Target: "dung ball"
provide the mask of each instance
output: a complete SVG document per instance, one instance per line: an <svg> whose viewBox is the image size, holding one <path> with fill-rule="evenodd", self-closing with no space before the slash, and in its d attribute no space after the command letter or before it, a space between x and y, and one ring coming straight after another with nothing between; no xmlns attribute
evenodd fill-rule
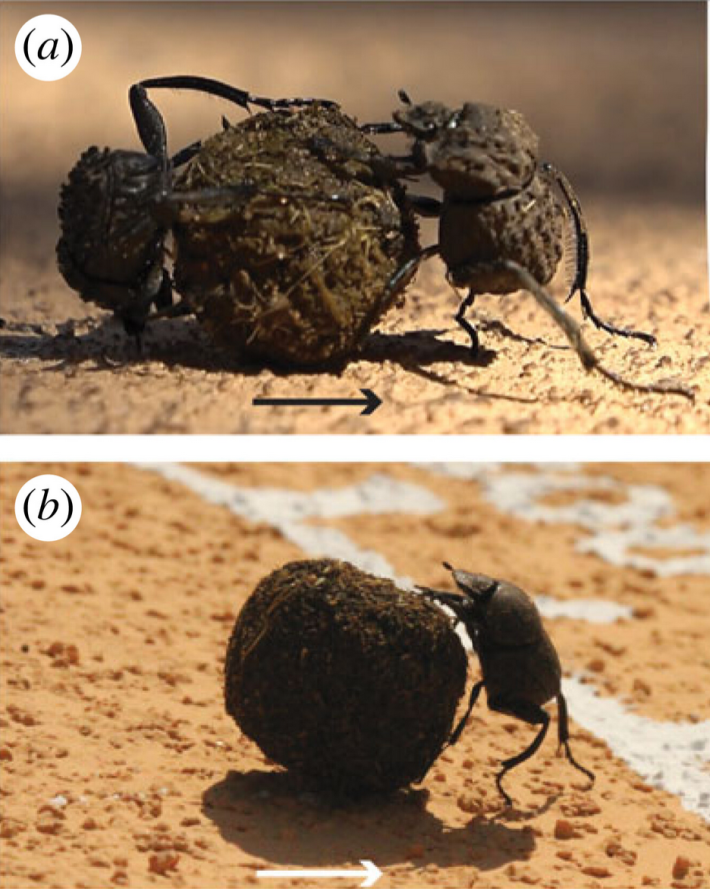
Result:
<svg viewBox="0 0 710 889"><path fill-rule="evenodd" d="M291 562L261 580L238 616L228 647L225 669L225 707L241 729L273 761L304 776L320 789L337 794L354 795L395 790L422 779L450 736L456 708L465 686L467 657L448 617L418 594L398 589L391 581L367 574L347 562L327 559Z"/></svg>
<svg viewBox="0 0 710 889"><path fill-rule="evenodd" d="M388 289L389 278L419 250L416 223L398 183L385 184L374 168L380 151L338 107L316 104L290 112L263 112L210 137L175 179L176 191L190 191L194 197L185 202L174 230L176 286L213 338L232 353L254 356L269 363L291 366L313 366L350 356L378 320L395 304L399 304L407 279ZM230 193L222 200L216 191L228 187ZM200 201L199 190L211 196Z"/></svg>

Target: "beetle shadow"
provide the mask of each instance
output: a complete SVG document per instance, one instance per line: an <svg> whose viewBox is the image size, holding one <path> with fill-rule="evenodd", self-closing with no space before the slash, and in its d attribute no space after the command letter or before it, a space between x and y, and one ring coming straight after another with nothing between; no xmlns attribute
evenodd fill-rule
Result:
<svg viewBox="0 0 710 889"><path fill-rule="evenodd" d="M353 801L334 800L308 790L299 778L287 772L254 770L244 773L229 770L225 778L210 786L203 794L203 814L215 823L225 841L236 845L255 858L272 863L308 867L328 867L366 858L381 866L410 863L421 869L431 864L444 867L470 864L483 871L499 868L511 862L531 859L535 848L535 833L530 825L519 826L479 814L463 827L449 828L427 808L429 793L426 789L409 789Z"/></svg>
<svg viewBox="0 0 710 889"><path fill-rule="evenodd" d="M456 370L446 373L432 369L433 365L449 363L458 366L488 367L497 358L496 353L483 347L475 354L468 346L437 338L443 330L419 330L397 334L376 332L369 334L357 353L349 358L314 366L286 367L266 363L257 359L236 356L214 344L195 318L165 319L149 324L140 343L125 333L121 324L113 316L105 315L99 320L93 318L67 321L49 328L48 324L7 321L0 325L0 357L24 360L33 358L53 363L43 368L44 372L62 372L69 375L82 365L88 373L119 373L129 368L140 368L148 374L150 362L158 362L169 368L190 368L208 373L231 373L253 378L267 369L277 377L312 375L339 377L350 363L360 361L383 366L387 361L399 365L404 371L421 377L430 382L480 397L526 404L538 403L539 398L500 393L464 386Z"/></svg>
<svg viewBox="0 0 710 889"><path fill-rule="evenodd" d="M71 320L55 325L7 321L3 324L0 339L0 355L9 358L54 361L46 370L57 371L93 362L93 370L116 369L159 361L168 367L185 367L208 372L232 372L253 377L267 368L278 376L310 374L340 375L348 364L355 361L365 361L375 364L394 362L407 371L419 372L430 365L447 362L484 368L495 359L495 353L482 348L476 355L467 347L436 337L444 331L422 330L398 334L371 333L353 356L315 366L285 367L251 358L236 356L214 344L195 318L165 319L148 324L140 342L125 333L120 322L108 314L98 318ZM452 384L456 383L434 374L435 381Z"/></svg>
<svg viewBox="0 0 710 889"><path fill-rule="evenodd" d="M408 370L425 367L432 364L447 362L470 366L487 367L495 360L497 353L482 347L475 353L467 346L463 346L450 340L442 340L438 338L445 330L424 329L400 334L390 334L379 332L370 333L360 348L356 359L379 363L392 360Z"/></svg>
<svg viewBox="0 0 710 889"><path fill-rule="evenodd" d="M478 328L488 332L492 331L497 333L507 339L527 345L535 345L542 344L548 349L560 350L561 351L569 350L569 344L565 343L552 343L542 337L532 337L516 332L499 319L485 318L480 318L477 322Z"/></svg>
<svg viewBox="0 0 710 889"><path fill-rule="evenodd" d="M57 363L46 368L47 371L57 371L93 362L92 370L116 369L146 364L153 360L160 360L167 364L189 366L205 370L230 369L223 366L222 354L213 357L214 349L195 319L162 320L148 325L140 341L126 334L121 323L107 313L99 319L72 319L57 325L6 322L0 337L0 355L20 359L36 358Z"/></svg>

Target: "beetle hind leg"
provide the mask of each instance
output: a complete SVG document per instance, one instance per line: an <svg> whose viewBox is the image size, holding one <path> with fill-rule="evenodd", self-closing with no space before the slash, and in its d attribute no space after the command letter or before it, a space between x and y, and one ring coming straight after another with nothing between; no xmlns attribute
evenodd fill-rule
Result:
<svg viewBox="0 0 710 889"><path fill-rule="evenodd" d="M466 310L472 306L477 295L473 289L469 289L469 293L461 303L455 316L455 320L463 330L467 333L470 338L470 349L474 356L478 355L480 347L478 333L472 323L465 318Z"/></svg>
<svg viewBox="0 0 710 889"><path fill-rule="evenodd" d="M653 346L657 344L656 337L651 334L629 328L617 327L599 318L594 311L588 295L584 289L579 289L581 303L584 316L590 320L596 327L610 334L631 338L637 338ZM575 292L573 291L570 296Z"/></svg>
<svg viewBox="0 0 710 889"><path fill-rule="evenodd" d="M550 716L543 708L525 701L515 700L489 700L489 709L507 714L533 725L541 725L539 732L528 747L519 754L502 762L502 768L496 776L496 784L507 806L512 806L512 799L504 789L502 785L502 780L506 773L533 756L544 741L550 722Z"/></svg>
<svg viewBox="0 0 710 889"><path fill-rule="evenodd" d="M548 313L564 333L580 360L585 370L595 372L605 377L619 387L632 391L682 395L693 402L695 395L691 389L673 382L644 383L632 381L617 373L606 368L599 360L584 338L580 327L551 296L526 268L511 260L499 260L497 265L517 277L520 289L524 290L532 296L544 311Z"/></svg>
<svg viewBox="0 0 710 889"><path fill-rule="evenodd" d="M599 318L594 311L585 288L587 279L590 253L588 232L580 203L569 180L562 172L549 162L541 164L541 172L556 184L563 197L572 224L576 251L575 263L576 271L566 302L579 292L583 313L598 328L610 334L639 339L651 345L656 345L656 338L651 334L627 328L617 327Z"/></svg>
<svg viewBox="0 0 710 889"><path fill-rule="evenodd" d="M591 782L590 787L595 783L595 774L578 763L573 756L569 744L568 712L565 698L560 691L556 697L558 708L558 737L560 747L564 748L566 757L572 765L587 776Z"/></svg>

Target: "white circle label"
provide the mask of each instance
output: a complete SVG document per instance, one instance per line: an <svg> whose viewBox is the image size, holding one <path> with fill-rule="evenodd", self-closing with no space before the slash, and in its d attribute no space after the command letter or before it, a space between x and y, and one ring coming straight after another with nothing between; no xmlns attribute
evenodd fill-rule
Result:
<svg viewBox="0 0 710 889"><path fill-rule="evenodd" d="M82 512L82 503L79 493L73 485L62 477L48 474L35 477L25 483L19 492L15 502L15 512L18 523L29 536L42 541L56 541L68 536L78 525Z"/></svg>
<svg viewBox="0 0 710 889"><path fill-rule="evenodd" d="M44 81L55 81L63 78L73 71L80 59L82 50L81 38L76 28L66 19L58 15L44 14L35 17L27 21L18 32L15 43L15 51L18 62L25 72L36 79Z"/></svg>

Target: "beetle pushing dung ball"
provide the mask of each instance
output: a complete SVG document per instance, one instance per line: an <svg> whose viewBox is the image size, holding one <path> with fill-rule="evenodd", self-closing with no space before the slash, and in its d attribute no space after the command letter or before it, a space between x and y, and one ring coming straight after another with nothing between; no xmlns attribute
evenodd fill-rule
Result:
<svg viewBox="0 0 710 889"><path fill-rule="evenodd" d="M463 595L421 588L421 592L425 597L450 608L455 614L455 623L462 622L480 662L482 678L473 685L467 710L449 739L451 746L458 741L481 691L485 686L489 709L509 715L541 728L529 746L519 754L504 761L496 779L497 786L507 805L512 805L512 800L501 784L507 772L533 756L542 744L551 719L542 706L555 697L558 707L558 740L572 765L594 782L595 775L576 761L570 749L567 705L561 690L561 666L554 645L543 627L539 612L532 600L525 592L512 584L486 576L455 569L444 563Z"/></svg>
<svg viewBox="0 0 710 889"><path fill-rule="evenodd" d="M446 743L466 681L466 653L447 616L417 593L399 590L391 581L370 575L345 562L325 559L289 563L263 579L243 606L229 643L225 669L226 710L270 759L306 777L314 786L336 795L353 796L394 790L421 780Z"/></svg>
<svg viewBox="0 0 710 889"><path fill-rule="evenodd" d="M207 78L179 76L146 80L130 88L130 104L146 153L91 149L83 154L62 189L59 210L63 232L57 246L59 271L82 298L114 311L127 330L139 338L148 319L194 312L215 340L230 351L293 367L318 365L351 356L376 322L399 300L408 278L389 283L396 271L418 253L417 224L400 182L383 183L372 170L380 151L332 101L307 98L267 99ZM163 118L147 94L147 88L190 88L219 95L248 110L252 104L267 110L233 126L224 121L223 132L189 146L169 159ZM173 235L175 262L172 279L164 267L165 238ZM322 150L315 136L325 137L330 148ZM183 302L173 305L173 289L179 292Z"/></svg>

